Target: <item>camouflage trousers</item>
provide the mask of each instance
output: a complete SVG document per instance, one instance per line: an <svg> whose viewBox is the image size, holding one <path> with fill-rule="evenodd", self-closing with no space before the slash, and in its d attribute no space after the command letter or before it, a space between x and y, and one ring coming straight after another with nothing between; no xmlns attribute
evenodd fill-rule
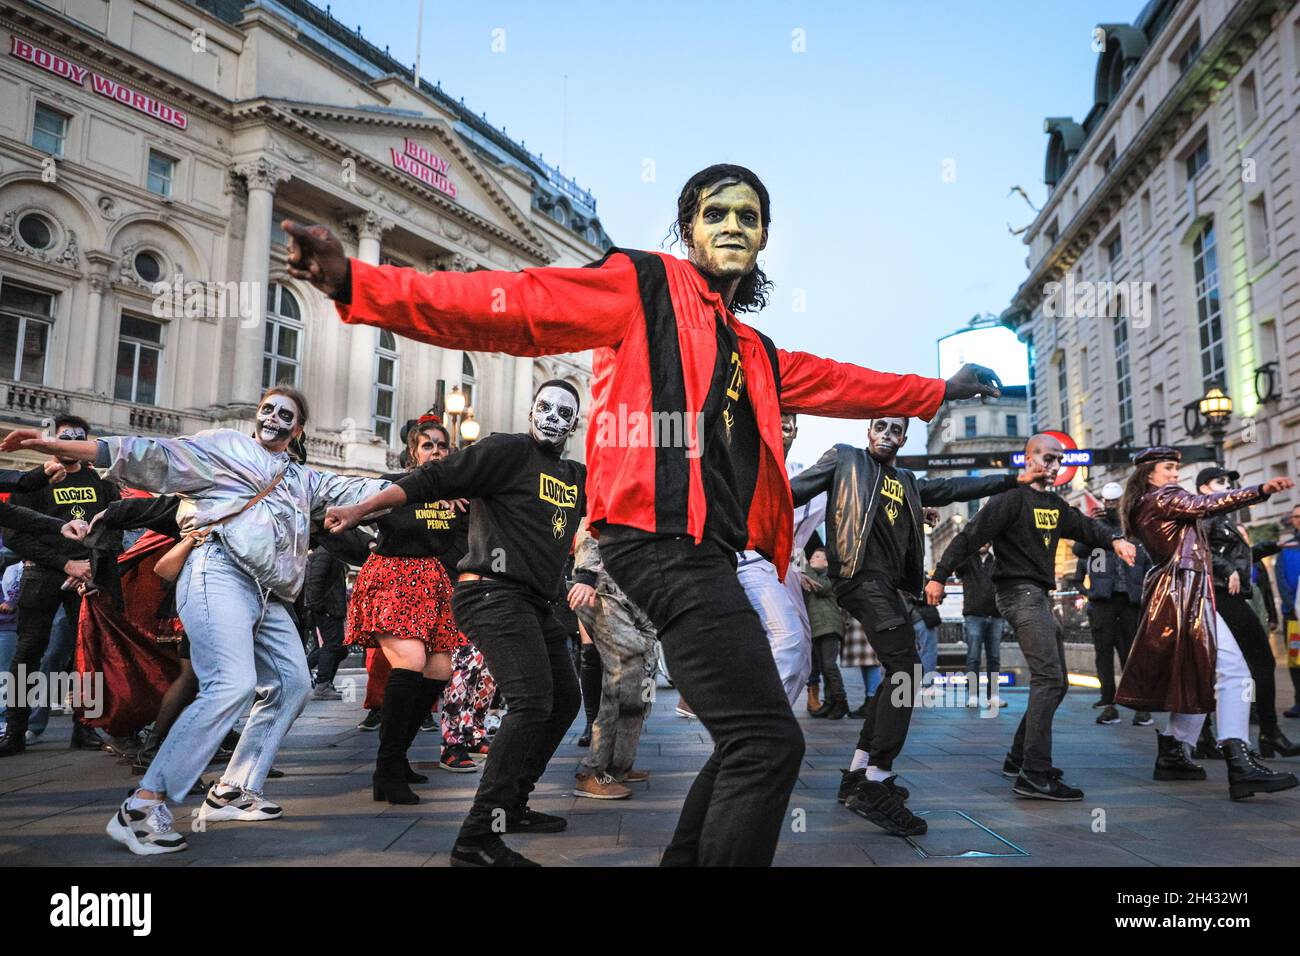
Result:
<svg viewBox="0 0 1300 956"><path fill-rule="evenodd" d="M593 724L590 750L582 762L581 774L607 773L619 781L632 768L644 722L652 708L659 651L655 629L645 615L621 594L614 595L602 589L597 592L597 607L580 609L578 614L601 657L602 685L600 708Z"/></svg>

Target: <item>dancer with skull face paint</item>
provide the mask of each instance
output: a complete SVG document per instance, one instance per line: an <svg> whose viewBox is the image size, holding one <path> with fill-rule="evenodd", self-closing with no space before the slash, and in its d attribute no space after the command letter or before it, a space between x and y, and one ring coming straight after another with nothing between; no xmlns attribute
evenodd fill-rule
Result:
<svg viewBox="0 0 1300 956"><path fill-rule="evenodd" d="M839 798L850 810L895 835L908 836L926 833L927 823L905 807L909 792L896 784L892 764L905 743L916 694L920 691L921 664L906 595L920 596L924 577L923 508L974 500L1005 491L1032 480L1036 473L954 478L917 478L910 470L894 467L897 453L907 437L908 418L892 417L872 420L865 450L838 444L790 481L795 504L827 492L827 558L837 602L862 624L886 672L870 702L850 767L842 772Z"/></svg>
<svg viewBox="0 0 1300 956"><path fill-rule="evenodd" d="M529 434L493 434L449 458L424 465L376 495L352 507L331 508L326 514L325 527L336 532L354 526L371 512L404 506L408 501L471 497L469 553L460 563L453 604L456 621L485 658L509 708L492 743L475 800L451 852L451 865L485 867L536 865L506 846L499 833L557 832L565 828L566 820L529 809L528 798L578 711L580 699L576 675L562 630L550 608L562 587L564 567L585 506L586 466L560 456L578 421L578 393L567 382L550 380L539 387L529 414Z"/></svg>
<svg viewBox="0 0 1300 956"><path fill-rule="evenodd" d="M782 562L777 575L786 575L792 537L792 506L781 451L781 410L838 417L933 416L944 400L1000 392L995 374L979 366L964 366L950 381L882 373L796 351L784 351L735 315L764 307L772 286L757 263L771 224L770 196L759 177L741 165L717 164L692 175L679 194L674 227L690 256L614 249L592 267L429 273L350 260L328 229L287 221L290 272L336 300L342 320L370 324L446 348L487 350L527 356L593 350L593 427L588 434L592 520L606 568L625 593L655 624L675 682L716 744L686 802L664 865L770 865L804 752L803 736L790 708L762 626L736 576L736 553L750 548Z"/></svg>
<svg viewBox="0 0 1300 956"><path fill-rule="evenodd" d="M1054 435L1038 433L1030 438L1025 449L1025 472L1030 482L992 497L972 520L957 534L938 562L925 591L930 606L942 604L947 579L986 543L992 541L995 557L993 574L998 609L1014 630L1031 672L1028 706L1003 765L1003 775L1015 778L1013 793L1018 797L1064 801L1082 800L1083 791L1065 783L1062 772L1052 766L1051 734L1054 715L1068 690L1063 632L1052 608L1049 592L1056 587L1055 554L1061 537L1112 550L1131 567L1137 551L1116 529L1083 515L1051 491L1064 455L1064 448Z"/></svg>
<svg viewBox="0 0 1300 956"><path fill-rule="evenodd" d="M350 504L385 487L385 481L327 473L297 464L286 451L292 439L299 437L308 418L306 399L294 388L275 385L259 401L254 438L234 429L215 429L180 438L113 437L90 441L46 440L33 431L13 431L0 445L0 451L23 446L108 468L110 476L136 488L180 497L176 523L193 545L176 581L177 609L190 643L191 660L200 685L198 697L180 714L142 780L107 825L108 835L141 856L184 851L186 839L174 830L166 800L182 801L250 701L251 713L230 762L197 811L202 821L279 819L282 809L262 796L262 788L282 740L305 703L311 687L301 642L289 608L304 583L311 520L319 520L329 505Z"/></svg>

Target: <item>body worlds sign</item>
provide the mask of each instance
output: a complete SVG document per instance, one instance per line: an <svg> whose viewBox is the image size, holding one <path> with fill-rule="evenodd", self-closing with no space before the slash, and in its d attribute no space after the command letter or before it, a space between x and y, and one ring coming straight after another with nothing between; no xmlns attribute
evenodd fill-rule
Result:
<svg viewBox="0 0 1300 956"><path fill-rule="evenodd" d="M168 105L148 94L134 89L79 65L59 55L39 47L13 35L11 39L11 55L84 88L86 77L90 78L93 91L182 130L188 127L188 115Z"/></svg>
<svg viewBox="0 0 1300 956"><path fill-rule="evenodd" d="M450 167L448 161L411 139L406 137L403 148L400 152L396 147L391 147L392 162L395 167L431 187L454 199L457 197L457 185L446 176Z"/></svg>

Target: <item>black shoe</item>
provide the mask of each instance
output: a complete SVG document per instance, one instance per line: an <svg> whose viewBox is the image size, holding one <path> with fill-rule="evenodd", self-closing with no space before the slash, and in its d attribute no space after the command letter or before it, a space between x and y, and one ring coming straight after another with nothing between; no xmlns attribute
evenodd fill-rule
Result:
<svg viewBox="0 0 1300 956"><path fill-rule="evenodd" d="M552 833L564 831L567 827L567 820L562 817L539 812L525 806L521 809L507 815L505 832L509 834L530 833Z"/></svg>
<svg viewBox="0 0 1300 956"><path fill-rule="evenodd" d="M408 759L405 763L405 781L408 783L426 783L430 780L428 776L415 771Z"/></svg>
<svg viewBox="0 0 1300 956"><path fill-rule="evenodd" d="M1095 709L1110 706L1104 699L1099 699L1091 705Z"/></svg>
<svg viewBox="0 0 1300 956"><path fill-rule="evenodd" d="M1151 726L1154 722L1150 713L1146 711L1137 711L1134 715L1132 722L1133 726Z"/></svg>
<svg viewBox="0 0 1300 956"><path fill-rule="evenodd" d="M866 769L855 770L841 769L842 776L837 795L838 803L845 804L848 797L866 778Z"/></svg>
<svg viewBox="0 0 1300 956"><path fill-rule="evenodd" d="M1188 756L1185 744L1170 735L1157 734L1158 746L1158 754L1153 774L1153 779L1159 781L1192 780L1203 780L1207 777L1204 768L1194 763Z"/></svg>
<svg viewBox="0 0 1300 956"><path fill-rule="evenodd" d="M1107 705L1096 719L1096 723L1100 725L1113 725L1120 723L1120 716L1117 709L1112 705Z"/></svg>
<svg viewBox="0 0 1300 956"><path fill-rule="evenodd" d="M1270 758L1277 756L1284 757L1291 757L1300 756L1300 745L1291 742L1279 728L1276 727L1270 731L1260 731L1259 738L1259 751L1263 757Z"/></svg>
<svg viewBox="0 0 1300 956"><path fill-rule="evenodd" d="M418 795L411 791L407 782L402 776L395 776L390 773L382 773L378 767L372 776L372 797L375 802L386 801L395 805L411 805L420 803Z"/></svg>
<svg viewBox="0 0 1300 956"><path fill-rule="evenodd" d="M23 753L26 748L26 735L30 711L25 708L11 708L7 711L6 732L0 736L0 757L6 757Z"/></svg>
<svg viewBox="0 0 1300 956"><path fill-rule="evenodd" d="M822 718L832 720L836 720L843 719L849 715L849 709L846 700L837 700L825 705L812 715L817 718Z"/></svg>
<svg viewBox="0 0 1300 956"><path fill-rule="evenodd" d="M1292 773L1275 771L1262 764L1244 741L1237 739L1230 739L1223 742L1222 751L1227 762L1231 800L1246 799L1256 793L1276 792L1296 787L1300 782Z"/></svg>
<svg viewBox="0 0 1300 956"><path fill-rule="evenodd" d="M587 748L591 745L592 735L592 724L587 724L584 730L577 740L577 747Z"/></svg>
<svg viewBox="0 0 1300 956"><path fill-rule="evenodd" d="M74 720L72 736L68 748L76 750L103 750L103 742L95 729L80 723Z"/></svg>
<svg viewBox="0 0 1300 956"><path fill-rule="evenodd" d="M1195 747L1191 756L1198 759L1223 759L1223 755L1216 740L1210 720L1207 716Z"/></svg>
<svg viewBox="0 0 1300 956"><path fill-rule="evenodd" d="M1013 786L1013 793L1020 797L1042 799L1057 801L1081 801L1084 796L1083 791L1065 783L1061 776L1053 776L1051 772L1044 774L1022 771Z"/></svg>
<svg viewBox="0 0 1300 956"><path fill-rule="evenodd" d="M926 833L928 829L926 821L912 813L906 806L895 788L888 787L885 783L863 780L847 798L845 804L849 810L894 835L903 836L917 836Z"/></svg>
<svg viewBox="0 0 1300 956"><path fill-rule="evenodd" d="M536 867L541 866L509 848L499 838L483 844L471 845L458 842L452 848L449 859L450 865L454 867Z"/></svg>
<svg viewBox="0 0 1300 956"><path fill-rule="evenodd" d="M356 725L356 729L365 732L373 732L378 730L382 719L382 713L380 708L371 708L367 712L365 717Z"/></svg>
<svg viewBox="0 0 1300 956"><path fill-rule="evenodd" d="M1021 762L1017 761L1009 752L1005 757L1001 772L1005 776L1009 778L1014 779L1020 775L1022 767ZM1053 767L1048 771L1048 775L1056 779L1061 779L1063 776L1063 770Z"/></svg>

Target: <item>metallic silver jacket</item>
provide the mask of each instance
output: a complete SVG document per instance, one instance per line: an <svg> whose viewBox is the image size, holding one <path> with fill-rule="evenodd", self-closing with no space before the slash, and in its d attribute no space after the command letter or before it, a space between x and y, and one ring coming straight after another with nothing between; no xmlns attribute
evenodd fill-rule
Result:
<svg viewBox="0 0 1300 956"><path fill-rule="evenodd" d="M176 519L182 531L197 530L236 513L284 471L285 476L267 497L217 530L229 555L238 567L282 600L293 601L304 583L311 521L321 521L327 506L355 504L386 487L387 481L322 472L297 464L285 453L271 454L248 435L232 429L212 429L177 438L113 437L100 439L97 465L107 468L110 477L130 487L181 497Z"/></svg>

